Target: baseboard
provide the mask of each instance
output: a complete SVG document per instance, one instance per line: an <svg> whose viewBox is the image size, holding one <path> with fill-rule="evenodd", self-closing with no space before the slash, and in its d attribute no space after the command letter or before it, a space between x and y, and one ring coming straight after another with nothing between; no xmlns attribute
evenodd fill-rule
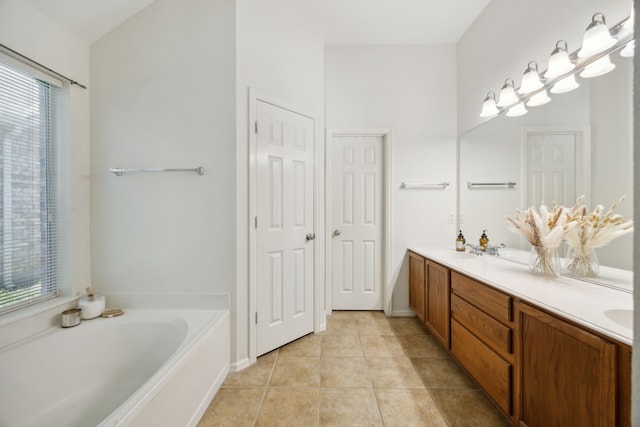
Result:
<svg viewBox="0 0 640 427"><path fill-rule="evenodd" d="M390 315L390 317L414 317L415 313L410 309L406 309L404 310L393 310Z"/></svg>
<svg viewBox="0 0 640 427"><path fill-rule="evenodd" d="M230 372L237 372L242 370L252 365L252 364L249 358L246 358L235 362L230 363Z"/></svg>

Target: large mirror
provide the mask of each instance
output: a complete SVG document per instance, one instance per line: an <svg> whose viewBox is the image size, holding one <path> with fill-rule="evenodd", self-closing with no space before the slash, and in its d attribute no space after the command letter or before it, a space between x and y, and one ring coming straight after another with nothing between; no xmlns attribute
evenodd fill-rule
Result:
<svg viewBox="0 0 640 427"><path fill-rule="evenodd" d="M571 207L578 196L584 195L588 207L592 210L599 204L607 208L625 194L625 200L617 206L616 212L630 219L633 215L632 58L623 58L617 52L610 55L617 68L606 75L589 79L577 77L580 87L572 92L561 94L550 94L552 101L546 105L528 108L528 114L518 117L498 116L461 136L459 140L459 221L467 242L476 243L485 228L492 244L504 243L509 248L529 250L530 244L508 229L504 217L529 206L539 206L542 201L549 205L555 200L544 200L544 194L565 194L556 202ZM628 233L596 251L601 265L606 266L595 280L601 283L632 289L633 237ZM562 162L562 173L558 174L558 164L545 176L540 177L539 147L553 147L545 162Z"/></svg>

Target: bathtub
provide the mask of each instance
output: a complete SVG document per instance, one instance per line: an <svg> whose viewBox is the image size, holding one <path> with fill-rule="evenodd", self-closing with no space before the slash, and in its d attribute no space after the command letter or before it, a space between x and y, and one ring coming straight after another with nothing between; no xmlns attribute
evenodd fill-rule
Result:
<svg viewBox="0 0 640 427"><path fill-rule="evenodd" d="M126 309L123 316L107 319L99 318L85 321L73 328L50 328L41 333L0 349L0 427L70 426L155 426L195 426L229 371L230 346L229 313L225 310L180 310Z"/></svg>

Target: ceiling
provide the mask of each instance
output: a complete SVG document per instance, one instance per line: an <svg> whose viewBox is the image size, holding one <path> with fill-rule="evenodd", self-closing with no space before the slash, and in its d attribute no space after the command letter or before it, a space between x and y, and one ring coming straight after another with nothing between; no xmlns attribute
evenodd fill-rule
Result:
<svg viewBox="0 0 640 427"><path fill-rule="evenodd" d="M403 44L441 44L456 43L490 0L291 0L297 6L318 17L319 23L325 34L326 44L384 45ZM96 41L117 26L153 2L153 0L25 0L55 21L89 43Z"/></svg>

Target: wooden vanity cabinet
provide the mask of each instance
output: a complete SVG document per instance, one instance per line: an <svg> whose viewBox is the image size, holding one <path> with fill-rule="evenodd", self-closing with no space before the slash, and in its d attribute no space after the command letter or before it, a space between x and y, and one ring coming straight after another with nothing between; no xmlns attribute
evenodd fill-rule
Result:
<svg viewBox="0 0 640 427"><path fill-rule="evenodd" d="M413 252L409 251L409 305L419 319L424 323L425 319L425 307L426 303L425 290L425 258Z"/></svg>
<svg viewBox="0 0 640 427"><path fill-rule="evenodd" d="M555 425L604 426L629 425L630 395L628 388L630 369L625 373L630 364L630 349L524 303L518 303L516 311L520 325L518 357L519 370L520 426L533 427Z"/></svg>
<svg viewBox="0 0 640 427"><path fill-rule="evenodd" d="M450 348L450 272L451 270L428 259L425 262L426 271L425 273L426 295L426 310L424 323L437 340L448 349Z"/></svg>
<svg viewBox="0 0 640 427"><path fill-rule="evenodd" d="M514 404L515 357L513 341L515 326L513 311L513 301L512 297L452 270L451 275L451 353L463 367L485 390L503 412L510 417L515 417Z"/></svg>

